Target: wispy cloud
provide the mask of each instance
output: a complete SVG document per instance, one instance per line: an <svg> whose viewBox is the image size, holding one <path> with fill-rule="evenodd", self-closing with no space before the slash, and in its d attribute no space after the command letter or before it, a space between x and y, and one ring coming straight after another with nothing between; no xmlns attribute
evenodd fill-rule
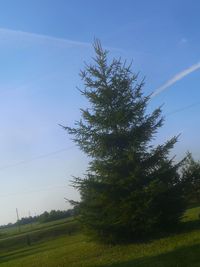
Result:
<svg viewBox="0 0 200 267"><path fill-rule="evenodd" d="M168 88L180 80L184 78L184 77L197 70L200 69L200 62L197 63L182 71L174 76L161 86L154 91L152 95L152 98L156 96L167 89Z"/></svg>
<svg viewBox="0 0 200 267"><path fill-rule="evenodd" d="M0 28L0 41L6 41L12 39L13 39L16 41L34 41L32 42L38 41L44 43L49 42L47 43L51 43L55 45L63 45L68 46L91 47L91 43L87 42L77 41L63 38L59 38L47 35L34 33L30 32L22 31L18 30L14 30L5 28Z"/></svg>
<svg viewBox="0 0 200 267"><path fill-rule="evenodd" d="M0 44L4 42L10 42L14 45L18 42L27 44L27 43L31 44L35 44L35 43L43 45L52 45L61 47L66 48L92 48L92 42L86 42L63 38L58 38L53 36L24 31L4 28L0 28ZM120 53L124 53L125 52L123 49L114 47L104 46L106 49Z"/></svg>

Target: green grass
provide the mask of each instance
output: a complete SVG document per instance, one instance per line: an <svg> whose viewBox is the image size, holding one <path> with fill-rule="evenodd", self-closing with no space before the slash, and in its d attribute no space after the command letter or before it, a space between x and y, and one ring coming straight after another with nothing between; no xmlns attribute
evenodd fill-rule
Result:
<svg viewBox="0 0 200 267"><path fill-rule="evenodd" d="M184 222L189 221L195 221L200 219L199 214L200 216L200 207L196 207L194 208L188 209L185 214L183 220Z"/></svg>
<svg viewBox="0 0 200 267"><path fill-rule="evenodd" d="M49 227L53 227L56 225L64 224L74 219L72 218L65 218L67 219L62 219L45 223L38 223L28 224L20 226L20 234L30 232L37 230L40 230ZM0 229L0 239L3 238L10 236L18 235L19 233L19 228L16 226L10 226L3 229Z"/></svg>
<svg viewBox="0 0 200 267"><path fill-rule="evenodd" d="M126 245L119 245L113 246L100 244L83 235L78 229L76 221L61 223L58 222L50 226L41 228L37 231L33 231L29 233L32 240L32 245L28 246L24 240L27 234L23 234L9 238L0 241L0 266L5 267L63 267L67 266L78 267L94 267L96 266L103 267L179 267L200 266L200 222L198 216L200 207L188 210L185 215L183 221L183 227L178 233L160 238L144 242ZM73 231L69 231L73 227Z"/></svg>

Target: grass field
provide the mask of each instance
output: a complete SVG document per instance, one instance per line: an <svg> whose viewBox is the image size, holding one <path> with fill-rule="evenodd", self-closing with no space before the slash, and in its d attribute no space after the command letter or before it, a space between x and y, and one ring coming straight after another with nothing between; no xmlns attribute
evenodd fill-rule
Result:
<svg viewBox="0 0 200 267"><path fill-rule="evenodd" d="M75 221L59 221L44 225L37 225L36 229L30 229L29 234L32 244L28 246L26 240L27 236L27 232L12 236L11 233L7 232L8 237L0 240L0 266L5 267L52 267L77 266L122 267L173 267L200 266L200 221L198 215L200 212L200 207L189 209L186 213L183 219L183 223L182 227L178 233L168 236L135 244L110 246L112 245L103 245L93 241L89 237L82 235Z"/></svg>
<svg viewBox="0 0 200 267"><path fill-rule="evenodd" d="M54 227L55 225L59 225L64 224L69 221L73 219L72 218L68 218L66 219L62 219L57 221L53 221L45 223L36 223L28 224L20 226L20 233L25 233L34 231L43 229L44 228ZM6 237L10 236L19 235L19 228L16 226L12 226L8 227L5 228L1 229L0 230L0 239Z"/></svg>

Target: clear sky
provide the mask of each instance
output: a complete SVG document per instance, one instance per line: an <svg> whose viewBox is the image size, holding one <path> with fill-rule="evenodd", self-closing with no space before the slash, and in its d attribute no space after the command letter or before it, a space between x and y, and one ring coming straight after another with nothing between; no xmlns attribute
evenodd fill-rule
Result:
<svg viewBox="0 0 200 267"><path fill-rule="evenodd" d="M103 46L110 50L110 57L121 57L129 60L133 59L133 67L136 72L140 71L141 77L146 76L145 92L158 92L152 99L150 109L164 103L163 112L166 117L165 125L159 134L156 142L161 142L174 135L181 133L180 140L174 151L178 158L182 157L187 150L192 151L196 159L200 159L199 125L200 103L200 35L199 31L200 23L200 1L168 0L168 1L103 0L99 1L95 0L0 0L0 152L0 175L1 179L0 194L0 224L7 223L16 219L15 209L18 208L20 216L28 216L29 210L32 215L41 213L45 210L69 208L68 204L64 201L64 197L77 199L78 195L70 185L71 176L84 174L87 164L87 159L73 144L69 137L57 124L72 125L74 120L79 119L79 108L85 105L85 101L75 87L82 86L78 72L83 66L83 61L89 61L93 54L92 43L95 36L102 41Z"/></svg>

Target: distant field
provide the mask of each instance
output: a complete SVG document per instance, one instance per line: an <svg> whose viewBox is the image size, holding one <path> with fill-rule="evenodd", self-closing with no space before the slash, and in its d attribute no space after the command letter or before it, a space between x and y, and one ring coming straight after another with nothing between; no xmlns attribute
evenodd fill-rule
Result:
<svg viewBox="0 0 200 267"><path fill-rule="evenodd" d="M28 232L45 228L57 225L63 224L72 220L74 219L72 218L65 218L67 219L62 219L45 223L36 223L28 224L20 226L20 231L19 233L19 228L16 226L12 226L2 229L0 229L0 239L9 236L17 235L21 233L25 233Z"/></svg>
<svg viewBox="0 0 200 267"><path fill-rule="evenodd" d="M200 212L200 207L187 210L183 222L183 229L178 233L170 236L135 244L111 246L100 244L91 240L80 232L76 221L71 221L67 222L59 221L49 225L44 225L36 231L28 232L32 240L32 245L28 246L25 238L27 233L5 239L0 241L0 266L5 267L63 267L71 266L84 267L88 266L92 267L96 266L103 267L159 267L185 267L189 266L200 267L200 221L198 215Z"/></svg>

